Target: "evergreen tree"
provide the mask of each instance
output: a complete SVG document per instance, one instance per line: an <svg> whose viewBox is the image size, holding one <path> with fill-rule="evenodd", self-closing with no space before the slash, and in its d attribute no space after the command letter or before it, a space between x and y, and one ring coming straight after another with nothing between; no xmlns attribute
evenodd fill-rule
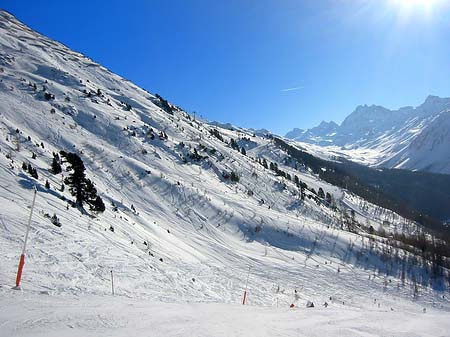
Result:
<svg viewBox="0 0 450 337"><path fill-rule="evenodd" d="M239 182L240 179L238 175L233 171L231 171L230 176L230 180L234 182Z"/></svg>
<svg viewBox="0 0 450 337"><path fill-rule="evenodd" d="M264 158L262 162L263 167L267 169L268 167L267 160Z"/></svg>
<svg viewBox="0 0 450 337"><path fill-rule="evenodd" d="M88 204L91 205L91 209L94 202L97 197L97 191L93 183L90 179L86 179L85 186L85 199Z"/></svg>
<svg viewBox="0 0 450 337"><path fill-rule="evenodd" d="M356 219L355 217L356 213L355 215L355 210L353 209L351 209L350 214L351 212L351 217L352 223L354 223Z"/></svg>
<svg viewBox="0 0 450 337"><path fill-rule="evenodd" d="M94 201L92 207L93 205L93 209L97 212L104 212L105 210L105 205L103 201L100 196L97 196Z"/></svg>
<svg viewBox="0 0 450 337"><path fill-rule="evenodd" d="M323 199L325 198L325 194L322 188L320 187L319 186L318 195L319 197Z"/></svg>
<svg viewBox="0 0 450 337"><path fill-rule="evenodd" d="M75 153L68 153L64 151L60 151L61 155L68 164L67 171L70 172L69 176L63 182L68 185L71 193L76 199L76 204L81 207L86 203L90 205L90 208L96 211L102 212L106 209L101 198L101 197L97 195L97 191L92 181L85 176L85 167L81 158Z"/></svg>
<svg viewBox="0 0 450 337"><path fill-rule="evenodd" d="M52 224L53 224L58 227L61 227L61 224L58 217L57 217L55 213L51 218L51 220Z"/></svg>
<svg viewBox="0 0 450 337"><path fill-rule="evenodd" d="M36 179L38 179L38 174L36 168L33 168L31 174L32 177Z"/></svg>
<svg viewBox="0 0 450 337"><path fill-rule="evenodd" d="M58 174L62 172L62 170L61 166L59 162L59 155L58 157L54 156L52 161L51 168L51 172L54 174Z"/></svg>
<svg viewBox="0 0 450 337"><path fill-rule="evenodd" d="M221 141L223 142L224 141L223 138L220 133L217 129L213 129L209 131L211 135L215 136L217 138Z"/></svg>
<svg viewBox="0 0 450 337"><path fill-rule="evenodd" d="M64 151L60 151L61 155L65 160L68 164L67 171L71 172L69 176L65 178L64 182L70 187L70 191L72 195L76 197L76 203L81 207L86 199L85 192L86 184L85 167L81 159L77 154L73 153L68 153Z"/></svg>
<svg viewBox="0 0 450 337"><path fill-rule="evenodd" d="M239 147L235 140L232 137L230 140L230 145L232 149L237 150L239 151Z"/></svg>
<svg viewBox="0 0 450 337"><path fill-rule="evenodd" d="M27 170L28 172L33 178L38 179L38 177L37 170L31 166L30 162L27 167Z"/></svg>
<svg viewBox="0 0 450 337"><path fill-rule="evenodd" d="M279 173L278 164L275 162L271 163L272 165L272 170L276 173L278 174Z"/></svg>
<svg viewBox="0 0 450 337"><path fill-rule="evenodd" d="M193 159L198 161L199 160L201 159L200 154L199 156L198 152L196 148L194 148L194 152L192 156Z"/></svg>

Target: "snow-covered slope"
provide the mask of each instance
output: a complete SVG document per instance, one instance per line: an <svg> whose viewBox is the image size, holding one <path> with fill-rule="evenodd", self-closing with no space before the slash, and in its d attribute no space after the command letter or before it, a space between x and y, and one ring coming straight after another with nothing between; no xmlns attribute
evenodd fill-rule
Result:
<svg viewBox="0 0 450 337"><path fill-rule="evenodd" d="M450 137L447 127L450 123L450 98L442 98L435 96L428 96L424 103L417 107L404 107L397 110L390 110L380 106L359 106L339 126L332 122L328 123L323 122L319 127L304 131L296 129L298 131L288 133L286 137L308 144L319 145L324 148L305 147L323 154L330 152L364 164L392 168L400 168L414 170L422 170L440 173L450 173L450 152L448 148ZM324 128L325 124L331 127Z"/></svg>
<svg viewBox="0 0 450 337"><path fill-rule="evenodd" d="M420 170L444 173L450 173L450 109L443 111L435 116L422 131L414 138L406 149L397 153L393 156L380 163L381 165L402 168L412 168Z"/></svg>
<svg viewBox="0 0 450 337"><path fill-rule="evenodd" d="M293 168L287 155L262 133L235 127L222 127L196 120L180 109L113 73L86 57L31 30L6 12L0 12L0 252L0 305L11 310L0 312L0 325L8 336L49 334L86 335L86 329L96 335L118 327L133 328L131 316L140 315L144 309L131 309L136 298L167 302L222 302L224 315L240 302L249 272L248 304L268 307L267 311L255 312L258 317L277 313L269 308L286 308L292 303L303 308L309 299L317 305L328 302L330 310L350 312L340 317L348 324L352 315L360 317L370 309L376 317L390 315L391 309L418 314L427 307L429 322L444 322L442 312L450 310L446 269L442 277L432 278L427 263L417 264L417 256L387 244L382 238L368 234L363 227L350 232L345 225L350 211L358 223L393 232L415 233L421 229L417 225L320 180L305 167ZM83 159L87 172L106 204L106 212L99 214L69 206L68 200L73 199L67 188L61 192L62 179L70 172L54 175L48 171L54 154L62 150L76 152ZM22 293L11 292L34 188L38 190L22 284ZM114 276L118 307L129 307L130 318L112 312L112 317L99 316L92 307L86 311L70 308L80 303L105 303L110 308L111 270ZM41 296L50 307L64 301L67 305L50 314L51 318L40 318ZM262 159L276 163L292 180L276 174L261 164ZM312 191L321 189L333 195L333 206L319 200ZM295 176L308 185L305 200L301 199ZM23 162L37 169L38 179L31 177L22 167ZM164 304L147 307L161 317ZM53 226L50 218L56 214L62 227ZM239 176L239 182L228 179L232 172ZM189 310L184 307L179 316L182 320ZM233 149L231 139L235 139L240 151ZM73 312L83 322L73 323ZM30 309L23 310L20 303L30 305ZM355 332L349 325L346 336Z"/></svg>

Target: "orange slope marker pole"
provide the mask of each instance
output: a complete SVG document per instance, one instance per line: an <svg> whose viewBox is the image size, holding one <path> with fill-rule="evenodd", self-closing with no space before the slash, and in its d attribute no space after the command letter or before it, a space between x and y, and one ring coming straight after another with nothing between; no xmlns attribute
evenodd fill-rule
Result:
<svg viewBox="0 0 450 337"><path fill-rule="evenodd" d="M26 230L25 238L22 253L20 257L17 274L16 279L16 284L14 288L12 289L20 289L20 283L23 269L25 262L25 252L28 239L29 232L31 224L32 217L35 203L37 192L36 187L34 187L34 192L32 204L30 213Z"/></svg>
<svg viewBox="0 0 450 337"><path fill-rule="evenodd" d="M243 296L243 299L242 304L245 305L247 294L247 289L249 277L250 271L250 265L249 267L248 274L247 276L245 288Z"/></svg>

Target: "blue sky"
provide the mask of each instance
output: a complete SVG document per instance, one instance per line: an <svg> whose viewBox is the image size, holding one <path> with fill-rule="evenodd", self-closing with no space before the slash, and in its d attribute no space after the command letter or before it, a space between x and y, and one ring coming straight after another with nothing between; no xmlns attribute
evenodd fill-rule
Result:
<svg viewBox="0 0 450 337"><path fill-rule="evenodd" d="M248 127L267 128L282 135L294 127L306 128L314 126L324 120L334 120L339 123L360 104L379 104L391 108L422 103L428 94L450 97L450 3L445 0L279 0L207 0L51 1L0 1L0 8L6 9L32 28L77 50L151 92L159 94L190 112L195 111L206 118Z"/></svg>

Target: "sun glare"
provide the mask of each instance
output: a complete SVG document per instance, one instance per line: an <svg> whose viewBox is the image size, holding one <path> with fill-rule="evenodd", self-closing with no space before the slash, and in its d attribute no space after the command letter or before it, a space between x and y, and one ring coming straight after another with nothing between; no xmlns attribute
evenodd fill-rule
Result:
<svg viewBox="0 0 450 337"><path fill-rule="evenodd" d="M434 6L440 2L442 1L440 0L391 0L394 5L403 10L408 11L422 11L430 12Z"/></svg>

